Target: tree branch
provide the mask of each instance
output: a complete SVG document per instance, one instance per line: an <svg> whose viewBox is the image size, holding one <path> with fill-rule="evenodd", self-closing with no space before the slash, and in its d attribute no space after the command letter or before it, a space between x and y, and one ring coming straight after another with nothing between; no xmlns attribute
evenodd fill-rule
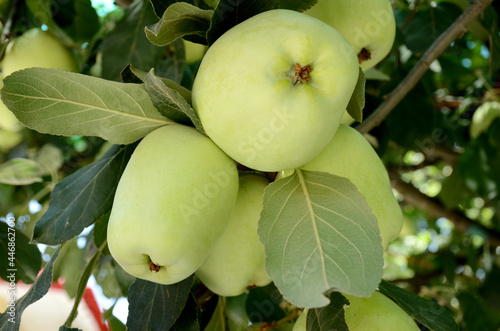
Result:
<svg viewBox="0 0 500 331"><path fill-rule="evenodd" d="M480 224L472 220L459 211L447 209L442 203L435 199L433 199L422 193L412 185L405 182L396 173L389 171L389 176L391 180L391 184L398 192L402 194L406 202L418 208L425 210L430 217L434 217L436 218L443 217L451 221L459 231L466 233L472 226L476 226L480 228L488 234L490 243L495 246L500 246L500 234L492 229L487 228Z"/></svg>
<svg viewBox="0 0 500 331"><path fill-rule="evenodd" d="M467 10L444 32L438 38L429 48L411 71L399 85L390 93L382 104L362 123L355 128L362 133L367 133L375 127L379 126L388 115L418 83L428 69L431 63L439 57L449 46L453 41L463 33L467 25L472 22L475 18L491 4L494 0L477 0L471 4Z"/></svg>

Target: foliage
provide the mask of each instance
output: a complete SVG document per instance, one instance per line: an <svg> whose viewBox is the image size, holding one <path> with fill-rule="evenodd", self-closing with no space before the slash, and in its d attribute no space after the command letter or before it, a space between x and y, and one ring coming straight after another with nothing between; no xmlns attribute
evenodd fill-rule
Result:
<svg viewBox="0 0 500 331"><path fill-rule="evenodd" d="M174 122L204 130L192 107L190 91L200 62L185 64L183 39L211 46L225 31L258 13L276 8L304 11L316 1L276 0L201 1L141 0L126 2L100 18L89 0L67 1L45 0L9 1L0 3L0 18L4 27L0 42L2 51L12 38L33 27L45 27L73 52L80 68L80 75L46 68L32 68L14 73L3 80L2 100L26 127L15 133L0 128L0 247L2 254L0 277L10 282L7 271L10 223L15 219L17 281L34 284L31 290L17 301L18 314L48 291L51 280L62 280L70 296L76 298L76 308L91 274L109 299L127 298L130 306L128 321L120 321L112 308L103 315L113 330L190 330L291 330L301 308L310 307L311 329L332 330L345 324L342 309L345 298L330 289L366 297L378 287L417 320L422 329L451 330L495 330L500 328L500 172L500 119L496 118L475 138L469 132L474 113L483 103L500 101L500 39L498 3L488 6L430 67L423 77L381 124L366 135L385 164L404 213L404 228L399 236L382 255L375 220L362 196L350 181L333 175L297 170L292 176L276 180L266 190L259 232L268 257L266 268L274 283L262 288L253 288L238 297L217 297L194 277L173 285L157 285L128 275L111 257L106 245L107 220L118 181L138 141L154 129ZM417 1L393 0L398 33L391 53L376 68L362 74L347 110L355 119L367 119L401 83L433 43L470 6L466 0ZM339 245L343 255L319 249L322 243L354 225L365 230L347 235ZM302 229L298 238L283 243L301 223L293 217L299 214L312 218L314 226ZM8 320L8 313L0 315L1 330L16 329ZM61 329L70 330L75 310ZM312 205L320 206L325 214L317 215ZM340 220L347 215L353 219L348 225ZM329 221L317 232L323 216ZM85 244L84 249L75 243L81 239ZM241 173L254 171L240 166ZM265 173L273 180L277 173ZM358 253L348 249L352 243Z"/></svg>

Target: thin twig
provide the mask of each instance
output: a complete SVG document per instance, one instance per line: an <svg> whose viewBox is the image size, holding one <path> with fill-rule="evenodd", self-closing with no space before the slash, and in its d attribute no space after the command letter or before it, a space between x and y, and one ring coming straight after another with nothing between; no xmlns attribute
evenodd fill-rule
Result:
<svg viewBox="0 0 500 331"><path fill-rule="evenodd" d="M467 10L444 32L440 36L429 48L412 70L400 84L390 93L382 104L362 123L355 128L362 133L367 133L381 124L388 115L418 83L428 69L431 63L439 57L449 46L456 38L462 35L467 25L471 22L493 2L493 0L477 0L471 4Z"/></svg>
<svg viewBox="0 0 500 331"><path fill-rule="evenodd" d="M430 217L443 217L451 221L460 232L465 233L472 227L475 226L480 228L488 234L491 245L496 246L500 246L500 233L486 227L470 219L461 212L457 210L451 210L445 207L440 201L433 199L422 193L412 185L405 182L394 172L390 171L389 174L391 180L391 184L398 192L402 194L406 202L414 206L427 212Z"/></svg>

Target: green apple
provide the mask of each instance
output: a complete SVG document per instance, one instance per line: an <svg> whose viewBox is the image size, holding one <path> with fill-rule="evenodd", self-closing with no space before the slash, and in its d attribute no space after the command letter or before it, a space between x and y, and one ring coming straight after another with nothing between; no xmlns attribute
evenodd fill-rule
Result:
<svg viewBox="0 0 500 331"><path fill-rule="evenodd" d="M389 242L397 237L402 228L403 222L402 212L397 200L393 194L386 168L368 141L354 128L341 124L334 137L326 147L310 162L299 168L306 170L327 172L339 176L347 178L354 184L365 198L377 219L382 239L382 246L386 249ZM287 176L294 171L285 171L282 175Z"/></svg>
<svg viewBox="0 0 500 331"><path fill-rule="evenodd" d="M202 263L225 228L237 197L238 185L238 175L234 162L226 155L208 138L192 128L179 125L168 125L160 128L147 135L140 143L132 155L118 184L109 221L107 237L109 249L112 255L124 270L136 277L162 284L171 284L179 282L194 273Z"/></svg>
<svg viewBox="0 0 500 331"><path fill-rule="evenodd" d="M395 39L396 28L395 19L390 1L388 0L351 0L347 1L331 0L319 0L314 6L305 12L305 13L322 21L330 25L339 31L351 44L358 55L359 63L364 71L375 66L390 52Z"/></svg>
<svg viewBox="0 0 500 331"><path fill-rule="evenodd" d="M368 298L361 298L343 294L349 301L350 305L344 307L345 321L350 331L416 331L420 330L414 320L398 305L392 300L380 292L376 291ZM296 321L293 331L305 331L307 324L307 314L308 310L306 308Z"/></svg>
<svg viewBox="0 0 500 331"><path fill-rule="evenodd" d="M186 63L190 64L201 60L206 52L208 48L206 45L204 45L192 42L182 39L184 45L185 57Z"/></svg>
<svg viewBox="0 0 500 331"><path fill-rule="evenodd" d="M472 117L472 121L470 125L470 135L472 139L477 138L480 134L488 129L491 124L495 119L500 117L500 102L484 102L481 106L477 108Z"/></svg>
<svg viewBox="0 0 500 331"><path fill-rule="evenodd" d="M289 10L277 9L259 14L237 25L225 33L209 48L202 61L194 82L192 94L193 105L208 135L218 146L236 161L248 167L262 171L277 171L296 168L308 162L323 149L333 136L341 120L355 87L359 73L359 67L355 52L343 36L328 25L305 14Z"/></svg>
<svg viewBox="0 0 500 331"><path fill-rule="evenodd" d="M76 72L78 69L74 58L70 51L61 44L57 38L47 31L43 31L37 28L32 28L8 44L4 57L1 63L2 71L2 76L5 77L15 71L31 67L37 67L54 68L63 70ZM12 112L0 101L0 127L9 131L19 131L22 127Z"/></svg>
<svg viewBox="0 0 500 331"><path fill-rule="evenodd" d="M249 286L267 286L271 281L267 275L265 267L265 257L264 248L258 237L257 229L261 211L263 206L263 198L264 190L269 183L267 179L258 175L245 175L240 178L238 197L228 224L224 232L215 244L209 255L196 273L199 279L213 292L222 296L236 296L244 293Z"/></svg>
<svg viewBox="0 0 500 331"><path fill-rule="evenodd" d="M77 72L78 70L73 54L53 35L47 31L43 31L38 28L32 28L11 42L7 47L5 55L2 61L2 73L4 77L11 74L12 72L27 68L34 67L54 68L68 71Z"/></svg>

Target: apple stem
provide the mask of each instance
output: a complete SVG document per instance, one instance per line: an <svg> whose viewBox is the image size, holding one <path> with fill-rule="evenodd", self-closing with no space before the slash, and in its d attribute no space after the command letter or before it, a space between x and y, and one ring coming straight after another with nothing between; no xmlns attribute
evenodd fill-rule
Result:
<svg viewBox="0 0 500 331"><path fill-rule="evenodd" d="M371 58L371 52L365 48L362 48L358 55L359 64L362 64L364 61L372 59Z"/></svg>
<svg viewBox="0 0 500 331"><path fill-rule="evenodd" d="M309 83L310 79L309 73L313 71L314 69L309 65L307 65L303 67L298 63L296 63L294 68L295 70L295 76L296 80L294 84L294 85L304 83L306 84Z"/></svg>

